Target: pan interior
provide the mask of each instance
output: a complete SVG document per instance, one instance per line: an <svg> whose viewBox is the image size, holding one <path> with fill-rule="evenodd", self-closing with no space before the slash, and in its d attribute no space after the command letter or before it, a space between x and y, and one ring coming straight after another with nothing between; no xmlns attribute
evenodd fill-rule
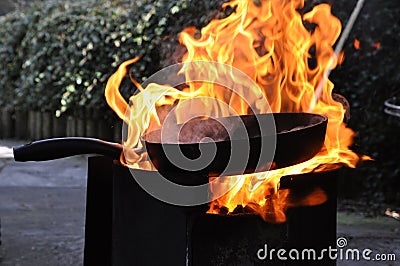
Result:
<svg viewBox="0 0 400 266"><path fill-rule="evenodd" d="M142 136L142 139L149 143L155 143L186 144L204 142L215 142L244 139L245 137L252 138L262 137L277 134L283 134L294 131L305 129L325 122L327 118L321 115L308 113L275 113L271 114L262 114L224 117L215 119L205 117L191 120L187 123L177 126L183 130L190 129L188 133L196 133L197 137L192 139L184 137L176 141L169 142L161 141L162 130L160 129L149 132ZM272 115L275 122L276 132L273 127L269 127Z"/></svg>

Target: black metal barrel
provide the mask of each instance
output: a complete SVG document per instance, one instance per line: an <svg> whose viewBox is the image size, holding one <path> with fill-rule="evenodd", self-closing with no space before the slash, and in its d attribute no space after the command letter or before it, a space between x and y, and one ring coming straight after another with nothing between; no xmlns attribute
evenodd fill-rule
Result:
<svg viewBox="0 0 400 266"><path fill-rule="evenodd" d="M114 265L282 265L336 265L336 261L326 258L316 261L280 261L276 257L272 260L260 260L256 253L267 244L271 248L299 249L310 248L321 250L330 246L334 248L336 244L336 172L313 173L294 176L286 176L281 179L281 189L290 189L293 197L301 197L316 188L321 188L329 198L326 202L317 206L295 207L288 210L286 222L278 224L266 222L255 214L223 215L205 214L209 206L185 207L175 206L160 201L147 194L136 182L127 168L109 160L109 165L104 163L104 159L92 158L89 162L87 219L86 232L92 232L86 235L85 252L85 265L92 265L93 259L101 259L102 255ZM103 183L98 177L106 170L102 168L108 168L112 175ZM140 171L143 178L153 178L153 172ZM100 203L111 200L111 206ZM104 253L94 252L97 250L110 250ZM103 199L97 204L96 199ZM97 234L93 228L97 228Z"/></svg>

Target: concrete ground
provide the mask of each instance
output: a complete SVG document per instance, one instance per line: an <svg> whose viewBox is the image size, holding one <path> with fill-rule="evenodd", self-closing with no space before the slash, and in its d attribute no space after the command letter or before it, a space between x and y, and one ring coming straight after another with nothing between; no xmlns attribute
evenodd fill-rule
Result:
<svg viewBox="0 0 400 266"><path fill-rule="evenodd" d="M11 147L23 142L0 140L0 208L1 230L0 265L81 265L83 260L84 230L87 156L79 156L47 162L21 163L14 162ZM400 222L388 217L366 218L352 214L338 213L338 237L345 237L348 243L347 248L371 249L374 254L396 254L396 262L359 261L339 260L337 265L400 265Z"/></svg>
<svg viewBox="0 0 400 266"><path fill-rule="evenodd" d="M347 243L343 249L345 252L349 249L358 249L360 252L360 261L348 260L344 259L338 261L337 265L346 266L355 265L359 266L390 265L400 265L400 221L395 220L394 218L384 217L366 218L352 214L338 213L338 225L337 236L338 238L342 237L346 239ZM390 254L395 254L397 260L393 261L377 261L374 255L378 255L377 259L383 258ZM366 254L372 259L368 261L361 259L361 252L366 249L370 249L372 251L370 255Z"/></svg>
<svg viewBox="0 0 400 266"><path fill-rule="evenodd" d="M11 146L22 144L22 142L0 140L0 210L1 230L0 265L81 265L83 260L84 230L86 185L86 166L87 160L85 156L79 156L47 162L36 162L18 163L13 160Z"/></svg>

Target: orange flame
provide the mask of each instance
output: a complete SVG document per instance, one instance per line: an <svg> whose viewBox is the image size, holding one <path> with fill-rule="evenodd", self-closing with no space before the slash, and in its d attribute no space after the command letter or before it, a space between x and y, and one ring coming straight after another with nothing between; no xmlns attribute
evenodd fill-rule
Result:
<svg viewBox="0 0 400 266"><path fill-rule="evenodd" d="M256 82L258 87L252 89L252 93L246 93L249 89L242 80L235 80L235 84L248 96L247 103L236 94L227 92L222 86L200 82L190 83L186 88L179 90L168 85L150 84L144 89L139 86L140 92L130 98L131 106L127 105L119 96L118 90L122 79L126 72L126 66L138 59L125 62L109 80L106 91L107 102L128 125L128 135L124 145L129 148L141 147L140 136L148 130L162 127L166 112L175 106L176 122L187 120L189 114L207 110L213 116L229 116L218 103L203 101L191 104L191 109L183 108L182 104L184 100L207 96L227 104L240 115L249 114L249 104L254 105L257 113L274 112L307 112L311 107L312 112L325 115L329 119L324 147L315 157L306 162L282 169L267 172L220 179L210 187L211 192L216 192L233 182L239 181L236 186L223 196L211 203L209 212L218 213L224 208L229 214L238 206L247 207L263 216L265 220L285 221L284 210L292 204L287 200L288 192L278 190L280 178L285 175L292 175L316 171L325 171L334 169L344 164L350 167L355 167L360 158L349 149L355 133L345 125L343 121L345 110L341 104L332 98L333 83L325 76L329 68L334 68L341 59L336 57L332 48L340 34L341 22L331 14L330 5L320 4L302 16L298 11L304 7L304 0L269 0L256 4L252 1L235 0L223 5L233 7L236 11L226 18L212 21L197 34L195 28L189 27L180 34L180 42L187 50L182 62L191 62L199 60L214 61L238 68ZM135 168L152 169L148 161L140 162L140 155L124 157L122 163ZM317 191L301 202L309 205L320 204L325 198ZM201 69L210 76L227 75L216 68ZM257 105L257 99L261 93L268 100L270 107ZM321 96L316 96L315 89L319 82L326 79ZM183 68L181 72L190 78L191 70ZM124 115L129 112L129 119ZM162 93L164 97L158 98Z"/></svg>
<svg viewBox="0 0 400 266"><path fill-rule="evenodd" d="M359 50L360 48L360 41L358 39L354 39L353 45L356 50Z"/></svg>
<svg viewBox="0 0 400 266"><path fill-rule="evenodd" d="M379 48L380 50L381 44L380 42L375 42L377 43L374 43L370 46L373 48L378 50Z"/></svg>

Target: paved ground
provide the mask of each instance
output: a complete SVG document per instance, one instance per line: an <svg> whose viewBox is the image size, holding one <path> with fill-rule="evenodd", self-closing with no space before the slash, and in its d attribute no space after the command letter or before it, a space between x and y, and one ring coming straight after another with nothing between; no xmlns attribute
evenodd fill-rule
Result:
<svg viewBox="0 0 400 266"><path fill-rule="evenodd" d="M346 266L355 265L359 266L400 265L400 222L392 218L386 217L366 218L361 216L338 213L338 224L337 237L344 237L347 241L347 245L343 248L344 252L348 249L357 249L361 252L366 249L369 249L373 252L369 255L373 260L376 254L379 256L390 254L396 254L396 261L379 261L374 260L368 261L362 260L358 261L348 260L344 260L338 261L337 265Z"/></svg>
<svg viewBox="0 0 400 266"><path fill-rule="evenodd" d="M0 265L81 265L83 257L86 175L87 156L80 156L48 162L34 163L16 163L12 158L11 146L21 144L21 142L0 140L0 210L1 228ZM397 262L370 262L338 261L338 265L400 265L400 222L388 217L370 218L364 218L360 216L338 213L338 236L347 238L349 248L369 249L373 250L373 254L382 253L395 253L397 257Z"/></svg>
<svg viewBox="0 0 400 266"><path fill-rule="evenodd" d="M10 147L22 143L13 141L0 141L0 210L1 228L0 265L81 265L83 257L86 180L86 159L84 155L50 162L30 163L18 163L13 161Z"/></svg>

